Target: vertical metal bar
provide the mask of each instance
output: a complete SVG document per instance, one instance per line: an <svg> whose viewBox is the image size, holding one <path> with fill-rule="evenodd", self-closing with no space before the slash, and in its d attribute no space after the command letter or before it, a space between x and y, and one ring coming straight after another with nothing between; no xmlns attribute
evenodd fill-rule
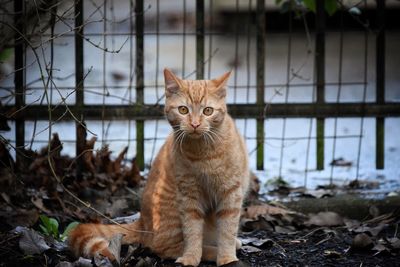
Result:
<svg viewBox="0 0 400 267"><path fill-rule="evenodd" d="M75 41L75 79L76 93L75 92L76 99L77 112L77 117L82 123L83 121L84 93L83 91L84 85L84 70L83 47L83 0L75 0L75 8L74 12L75 20L75 31L74 35ZM79 122L76 122L76 144L77 166L77 177L80 178L83 170L83 157L78 157L78 155L82 154L85 148L86 138L86 131Z"/></svg>
<svg viewBox="0 0 400 267"><path fill-rule="evenodd" d="M203 79L204 77L204 0L197 0L196 3L196 79Z"/></svg>
<svg viewBox="0 0 400 267"><path fill-rule="evenodd" d="M106 127L107 129L106 123L104 119L106 111L106 104L105 106L106 99L106 95L107 87L106 83L107 71L107 64L106 60L107 58L107 54L106 50L103 50L102 54L102 63L103 71L102 69L103 86L102 99L101 120L101 144L102 148L106 143L107 133ZM103 33L107 32L107 1L103 0L103 14L104 18L103 23ZM103 36L103 44L106 49L107 47L107 41L108 37L105 33Z"/></svg>
<svg viewBox="0 0 400 267"><path fill-rule="evenodd" d="M25 48L25 43L22 37L19 33L15 33L15 75L14 79L15 89L15 105L17 110L23 108L25 101L24 79L25 75L24 74L25 70L24 66ZM16 162L18 167L21 166L22 154L21 150L24 148L25 136L25 124L23 119L17 119L15 123L16 123L15 137L16 137ZM14 7L15 15L14 20L16 27L20 33L25 34L23 16L24 18L24 0L14 0Z"/></svg>
<svg viewBox="0 0 400 267"><path fill-rule="evenodd" d="M213 52L212 51L213 45L212 47L213 39L213 33L212 35L213 27L214 18L213 13L213 0L210 0L209 13L209 43L208 48L209 54L210 56ZM208 79L212 79L211 78L212 60L211 55L208 61Z"/></svg>
<svg viewBox="0 0 400 267"><path fill-rule="evenodd" d="M236 105L237 102L237 98L238 84L237 79L238 81L238 71L237 73L239 58L239 34L240 20L238 19L235 23L235 29L236 27L235 34L235 47L234 66L234 83L233 100ZM236 16L240 15L239 14L239 0L236 0L235 8Z"/></svg>
<svg viewBox="0 0 400 267"><path fill-rule="evenodd" d="M264 105L264 89L265 79L264 75L265 65L265 14L265 0L257 0L256 23L256 30L257 34L256 41L256 49L257 53L256 66L257 70L256 71L257 98L257 104L259 108L260 112L259 116L257 119L257 132L256 136L257 142L257 154L256 166L258 170L264 170Z"/></svg>
<svg viewBox="0 0 400 267"><path fill-rule="evenodd" d="M136 103L140 105L144 103L144 15L143 4L144 0L136 0L135 12L136 16L136 23L135 27L136 33L136 64L135 68L136 76ZM144 169L144 120L136 120L136 162L141 171Z"/></svg>
<svg viewBox="0 0 400 267"><path fill-rule="evenodd" d="M132 87L134 74L133 53L133 36L131 36L129 42L129 80L128 89L129 99L129 103L132 103ZM134 24L133 17L135 16L134 9L134 5L133 0L129 0L130 4L129 8L130 18L129 20L130 24L129 23L130 27L129 29L131 33L134 32ZM131 146L131 130L132 122L128 117L128 150Z"/></svg>
<svg viewBox="0 0 400 267"><path fill-rule="evenodd" d="M183 0L183 15L182 13L183 19L183 28L182 45L182 78L185 78L186 64L186 19L186 1L188 0Z"/></svg>
<svg viewBox="0 0 400 267"><path fill-rule="evenodd" d="M385 104L385 16L385 0L377 0L377 26L378 28L376 40L376 102L379 104ZM376 120L376 169L384 169L384 126L385 122L384 117L377 117Z"/></svg>
<svg viewBox="0 0 400 267"><path fill-rule="evenodd" d="M315 42L316 51L315 55L316 75L316 84L317 88L316 93L316 101L318 105L323 105L325 101L325 21L324 0L316 0L316 38ZM324 170L324 118L317 118L317 125L316 129L317 141L316 145L317 161L317 170Z"/></svg>
<svg viewBox="0 0 400 267"><path fill-rule="evenodd" d="M290 91L291 68L292 48L292 34L293 30L292 29L292 9L293 8L289 7L289 27L288 46L288 50L286 76L286 89L285 100L285 104L289 103L288 102ZM287 122L286 118L283 118L282 136L280 152L279 167L279 177L282 177L283 162L284 154L285 142L286 128L286 124Z"/></svg>
<svg viewBox="0 0 400 267"><path fill-rule="evenodd" d="M356 173L355 180L358 180L360 171L361 152L362 150L362 141L364 129L365 109L366 99L367 93L368 71L368 65L369 43L369 38L368 40L369 32L366 30L364 30L364 67L363 80L362 107L360 117L360 128L358 142L358 148L356 162ZM367 8L367 2L368 1L364 0L363 3L364 8Z"/></svg>
<svg viewBox="0 0 400 267"><path fill-rule="evenodd" d="M339 60L338 65L339 63L338 74L338 89L336 97L336 103L339 104L341 96L342 87L343 63L343 57L344 35L344 8L340 13L340 23L339 44ZM338 117L337 115L334 119L334 125L333 129L334 133L333 135L332 154L332 162L335 158L336 154L337 132ZM333 174L334 172L335 164L331 164L330 179L330 185L334 184L333 183ZM337 111L338 113L338 109L337 107Z"/></svg>

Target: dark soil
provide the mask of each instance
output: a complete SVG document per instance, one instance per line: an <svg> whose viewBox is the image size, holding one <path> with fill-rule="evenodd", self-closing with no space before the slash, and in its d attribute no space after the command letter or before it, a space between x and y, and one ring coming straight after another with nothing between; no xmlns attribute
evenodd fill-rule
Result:
<svg viewBox="0 0 400 267"><path fill-rule="evenodd" d="M258 248L261 251L255 252L246 251L246 247L238 251L238 256L241 261L240 264L228 265L231 266L324 266L400 266L400 257L399 253L384 251L374 255L377 251L369 249L355 251L351 249L352 236L344 229L338 228L329 230L320 228L319 230L310 230L289 234L281 234L274 232L260 230L249 233L242 233L240 238L253 238L264 240ZM66 250L61 252L57 252L53 249L46 251L43 255L25 256L20 250L18 244L19 237L16 235L4 233L0 235L1 240L0 259L0 266L84 266L82 262L81 265L66 265L77 260ZM147 249L137 248L126 258L128 247L124 246L122 250L122 266L176 266L173 261L159 259L158 257L150 253ZM213 263L201 263L202 267L215 266ZM389 229L387 234L394 229Z"/></svg>

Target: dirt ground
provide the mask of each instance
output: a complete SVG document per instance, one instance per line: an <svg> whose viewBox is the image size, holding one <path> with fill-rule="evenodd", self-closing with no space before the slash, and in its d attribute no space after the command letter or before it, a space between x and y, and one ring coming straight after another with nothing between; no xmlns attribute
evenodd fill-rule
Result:
<svg viewBox="0 0 400 267"><path fill-rule="evenodd" d="M352 236L340 229L336 228L329 231L322 229L315 231L301 231L294 234L281 234L274 232L259 230L248 233L242 233L240 237L245 238L264 240L259 247L247 245L238 251L238 256L242 263L229 266L339 266L400 266L400 256L398 252L396 253L385 251L375 255L376 251L366 250L357 250L351 249ZM78 261L67 251L56 252L55 250L50 250L41 255L27 256L22 253L18 247L18 235L1 234L1 261L0 266L108 266L106 263L100 264L87 260L82 260ZM176 266L173 261L162 260L145 249L139 248L135 248L133 253L126 258L128 247L123 247L121 266ZM211 263L202 263L201 266L216 266Z"/></svg>
<svg viewBox="0 0 400 267"><path fill-rule="evenodd" d="M122 151L116 158L111 158L107 146L97 152L92 150L95 140L88 140L87 147L89 152L81 157L84 159L80 175L77 175L77 161L61 154L62 145L55 134L50 146L39 152L25 151L26 161L18 172L5 146L0 147L0 160L5 168L0 169L0 266L55 266L60 267L83 266L114 266L108 260L98 256L93 259L75 258L68 249L66 237L69 228L77 222L96 222L109 223L108 218L119 218L119 220L132 220L131 215L136 213L140 208L140 193L145 182L135 164L134 159L129 161L123 160L127 150ZM244 246L237 252L240 262L228 266L396 266L400 266L400 209L387 210L378 205L370 205L362 218L343 215L337 207L333 212L323 208L307 214L290 209L278 203L267 203L259 199L258 193L260 186L257 177L253 176L250 193L242 212L239 236ZM113 239L112 243L115 255L120 256L119 266L175 266L173 261L163 260L152 254L148 250L137 245L121 246L120 241ZM312 203L317 204L318 198L311 195ZM216 266L212 263L202 263L201 266Z"/></svg>

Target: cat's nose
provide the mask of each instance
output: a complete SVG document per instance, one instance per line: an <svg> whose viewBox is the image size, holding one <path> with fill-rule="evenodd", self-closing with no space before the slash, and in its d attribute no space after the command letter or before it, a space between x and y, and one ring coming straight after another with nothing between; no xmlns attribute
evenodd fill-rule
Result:
<svg viewBox="0 0 400 267"><path fill-rule="evenodd" d="M195 129L197 129L200 125L200 123L198 122L191 122L191 126Z"/></svg>

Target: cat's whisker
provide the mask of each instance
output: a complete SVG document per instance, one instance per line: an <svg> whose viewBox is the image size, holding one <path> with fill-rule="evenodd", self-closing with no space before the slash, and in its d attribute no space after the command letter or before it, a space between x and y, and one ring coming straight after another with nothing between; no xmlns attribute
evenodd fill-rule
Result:
<svg viewBox="0 0 400 267"><path fill-rule="evenodd" d="M182 134L182 131L180 130L176 130L178 131L174 131L174 140L173 138L174 142L174 143L178 143L177 142Z"/></svg>
<svg viewBox="0 0 400 267"><path fill-rule="evenodd" d="M216 143L214 138L213 137L210 133L211 132L206 132L207 139L209 140L211 144L215 144Z"/></svg>
<svg viewBox="0 0 400 267"><path fill-rule="evenodd" d="M183 155L182 143L183 144L184 139L186 136L186 134L183 130L183 134L181 139L180 140L179 149L180 147L180 151Z"/></svg>
<svg viewBox="0 0 400 267"><path fill-rule="evenodd" d="M222 143L222 139L220 135L211 128L209 128L208 133L214 137L218 140L218 142Z"/></svg>
<svg viewBox="0 0 400 267"><path fill-rule="evenodd" d="M207 145L211 145L213 142L212 138L211 140L209 135L208 132L204 132L203 131L202 136L204 139Z"/></svg>

